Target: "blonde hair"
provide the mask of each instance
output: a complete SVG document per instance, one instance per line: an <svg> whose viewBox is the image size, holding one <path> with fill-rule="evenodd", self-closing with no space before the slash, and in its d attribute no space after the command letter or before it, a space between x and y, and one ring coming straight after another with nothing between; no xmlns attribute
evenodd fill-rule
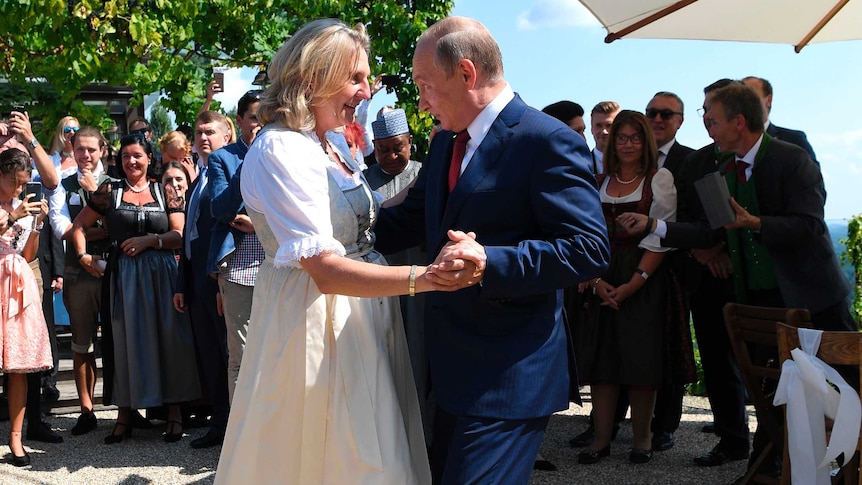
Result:
<svg viewBox="0 0 862 485"><path fill-rule="evenodd" d="M316 122L311 108L327 101L337 94L354 74L361 50L369 53L370 42L363 25L359 24L353 29L336 19L320 19L307 24L291 36L276 53L269 66L268 76L272 82L269 88L261 94L258 115L261 124L279 123L293 130L309 131L314 129Z"/></svg>
<svg viewBox="0 0 862 485"><path fill-rule="evenodd" d="M53 154L60 153L63 149L66 141L64 137L63 129L69 121L74 121L80 128L80 123L77 118L70 116L66 116L61 118L56 127L54 136L52 137L49 150L49 154Z"/></svg>
<svg viewBox="0 0 862 485"><path fill-rule="evenodd" d="M170 147L175 146L182 148L187 155L191 154L191 142L182 132L176 131L171 131L161 137L158 141L159 151L163 153Z"/></svg>
<svg viewBox="0 0 862 485"><path fill-rule="evenodd" d="M229 130L228 131L230 135L229 143L236 143L236 131L234 122L231 118L226 116L225 120L228 125Z"/></svg>

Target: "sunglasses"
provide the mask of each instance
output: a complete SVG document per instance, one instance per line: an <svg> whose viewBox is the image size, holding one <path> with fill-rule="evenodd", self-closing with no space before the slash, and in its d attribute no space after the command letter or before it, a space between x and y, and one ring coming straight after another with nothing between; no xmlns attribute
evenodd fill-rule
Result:
<svg viewBox="0 0 862 485"><path fill-rule="evenodd" d="M683 115L683 112L676 112L669 109L660 109L651 108L646 110L645 114L648 119L652 119L659 115L663 121L669 120L672 116L677 115Z"/></svg>
<svg viewBox="0 0 862 485"><path fill-rule="evenodd" d="M78 132L80 129L80 127L63 126L63 133L66 134L70 133L71 132Z"/></svg>
<svg viewBox="0 0 862 485"><path fill-rule="evenodd" d="M151 128L147 127L142 127L144 128L141 128L131 131L131 134L145 134L151 131Z"/></svg>

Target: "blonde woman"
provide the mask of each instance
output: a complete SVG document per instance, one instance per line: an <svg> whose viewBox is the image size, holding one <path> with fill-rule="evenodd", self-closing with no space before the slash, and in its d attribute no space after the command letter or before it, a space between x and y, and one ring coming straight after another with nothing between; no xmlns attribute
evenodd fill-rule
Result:
<svg viewBox="0 0 862 485"><path fill-rule="evenodd" d="M73 154L73 149L71 139L74 134L81 128L79 122L75 117L69 116L65 116L58 122L48 151L55 166L62 179L76 172L77 166Z"/></svg>
<svg viewBox="0 0 862 485"><path fill-rule="evenodd" d="M258 117L263 125L244 160L241 176L242 197L267 256L258 273L247 340L215 483L299 483L430 484L430 474L418 402L397 299L390 296L441 289L453 290L476 283L468 276L454 286L444 286L439 280L441 267L389 267L373 247L373 231L379 207L339 131L353 120L356 104L370 97L367 35L361 25L355 30L334 19L314 20L291 36L270 62L271 87L261 95ZM482 265L477 256L464 253L464 257Z"/></svg>
<svg viewBox="0 0 862 485"><path fill-rule="evenodd" d="M162 156L162 170L170 162L176 162L183 166L188 174L188 178L187 182L189 185L196 180L198 173L197 167L192 156L192 147L191 142L181 131L171 131L164 135L158 140L159 150Z"/></svg>

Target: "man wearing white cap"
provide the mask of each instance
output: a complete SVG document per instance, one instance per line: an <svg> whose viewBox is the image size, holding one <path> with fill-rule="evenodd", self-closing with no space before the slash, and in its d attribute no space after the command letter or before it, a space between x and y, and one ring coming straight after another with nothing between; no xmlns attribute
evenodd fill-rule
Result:
<svg viewBox="0 0 862 485"><path fill-rule="evenodd" d="M419 172L421 164L411 159L412 136L410 134L404 109L395 109L381 113L377 120L372 123L374 152L377 163L364 171L365 176L371 188L381 194L384 200L389 200L412 184Z"/></svg>

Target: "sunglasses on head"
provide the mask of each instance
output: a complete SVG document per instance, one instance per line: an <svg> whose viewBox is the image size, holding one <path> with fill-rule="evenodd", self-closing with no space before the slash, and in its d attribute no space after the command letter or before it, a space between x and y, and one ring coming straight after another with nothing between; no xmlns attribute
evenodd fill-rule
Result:
<svg viewBox="0 0 862 485"><path fill-rule="evenodd" d="M672 116L677 115L683 115L683 112L676 112L669 109L661 109L651 108L646 110L645 114L648 119L652 119L659 115L664 121L669 120Z"/></svg>
<svg viewBox="0 0 862 485"><path fill-rule="evenodd" d="M80 130L80 127L64 126L63 129L63 133L66 134L70 133L71 132L76 132Z"/></svg>

